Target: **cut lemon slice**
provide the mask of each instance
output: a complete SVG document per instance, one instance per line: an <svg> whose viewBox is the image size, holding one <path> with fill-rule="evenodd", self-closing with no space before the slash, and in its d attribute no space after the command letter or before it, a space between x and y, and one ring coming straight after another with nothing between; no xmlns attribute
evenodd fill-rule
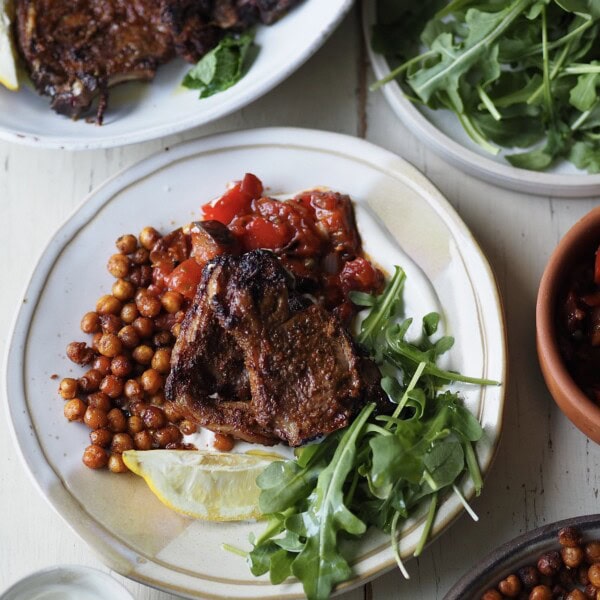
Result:
<svg viewBox="0 0 600 600"><path fill-rule="evenodd" d="M230 453L197 451L163 450L135 451L137 450L124 451L122 456L127 467L136 474L141 476L161 502L170 508L191 517L213 521L233 521L259 518L261 514L257 504L260 491L256 483L257 476L277 457Z"/></svg>
<svg viewBox="0 0 600 600"><path fill-rule="evenodd" d="M0 0L0 83L12 91L18 90L19 86L17 72L15 51L12 39L9 14L9 7L6 0Z"/></svg>

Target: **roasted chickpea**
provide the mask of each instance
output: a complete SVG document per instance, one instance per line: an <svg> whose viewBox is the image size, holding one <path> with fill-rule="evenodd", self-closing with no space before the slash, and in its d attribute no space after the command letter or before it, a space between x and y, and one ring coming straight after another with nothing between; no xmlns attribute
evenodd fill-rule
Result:
<svg viewBox="0 0 600 600"><path fill-rule="evenodd" d="M171 329L171 332L176 339L179 336L181 328L181 324L180 323L176 323Z"/></svg>
<svg viewBox="0 0 600 600"><path fill-rule="evenodd" d="M76 397L78 392L78 383L76 379L72 378L65 378L60 381L59 387L59 393L63 399L68 400L72 399Z"/></svg>
<svg viewBox="0 0 600 600"><path fill-rule="evenodd" d="M122 344L122 346L130 350L134 348L139 344L140 340L140 336L132 325L126 325L118 332L118 337Z"/></svg>
<svg viewBox="0 0 600 600"><path fill-rule="evenodd" d="M158 240L162 237L158 231L154 228L149 226L143 228L139 235L139 240L141 245L148 250L151 250Z"/></svg>
<svg viewBox="0 0 600 600"><path fill-rule="evenodd" d="M185 419L179 422L179 428L183 435L189 435L193 434L197 432L197 425L189 420Z"/></svg>
<svg viewBox="0 0 600 600"><path fill-rule="evenodd" d="M133 449L134 446L132 437L127 433L115 433L112 440L110 448L111 452L120 454L125 451Z"/></svg>
<svg viewBox="0 0 600 600"><path fill-rule="evenodd" d="M586 561L591 564L598 562L600 562L600 541L591 541L585 545L584 549Z"/></svg>
<svg viewBox="0 0 600 600"><path fill-rule="evenodd" d="M227 452L231 451L234 446L234 441L232 437L224 434L216 433L214 437L213 446L216 450Z"/></svg>
<svg viewBox="0 0 600 600"><path fill-rule="evenodd" d="M120 354L112 359L110 368L113 375L120 377L125 377L131 373L133 366L131 359L127 355Z"/></svg>
<svg viewBox="0 0 600 600"><path fill-rule="evenodd" d="M127 324L132 324L139 315L139 311L138 313L137 307L134 302L124 304L121 310L120 316L122 321Z"/></svg>
<svg viewBox="0 0 600 600"><path fill-rule="evenodd" d="M92 364L92 367L97 370L103 375L105 375L110 372L111 359L102 355L98 355L94 360Z"/></svg>
<svg viewBox="0 0 600 600"><path fill-rule="evenodd" d="M100 386L100 390L109 396L109 397L114 399L119 397L123 392L124 384L122 379L111 374L104 376L101 382Z"/></svg>
<svg viewBox="0 0 600 600"><path fill-rule="evenodd" d="M152 436L148 430L144 430L135 434L133 439L135 448L139 450L147 450L151 449L153 445L153 441Z"/></svg>
<svg viewBox="0 0 600 600"><path fill-rule="evenodd" d="M166 312L172 314L176 313L181 309L183 302L183 297L178 292L174 291L166 291L163 295L161 299L161 303Z"/></svg>
<svg viewBox="0 0 600 600"><path fill-rule="evenodd" d="M88 467L93 469L97 469L105 467L108 461L108 457L104 449L99 446L92 444L85 449L83 455L82 459L84 464Z"/></svg>
<svg viewBox="0 0 600 600"><path fill-rule="evenodd" d="M489 589L481 596L481 600L502 600L503 596L498 591L493 589Z"/></svg>
<svg viewBox="0 0 600 600"><path fill-rule="evenodd" d="M121 354L123 347L122 343L118 335L112 334L103 334L98 343L98 349L99 353L110 358L112 358L120 354Z"/></svg>
<svg viewBox="0 0 600 600"><path fill-rule="evenodd" d="M102 374L98 370L94 369L89 369L83 376L79 378L78 382L78 386L81 391L85 393L89 393L94 392L98 389L102 380Z"/></svg>
<svg viewBox="0 0 600 600"><path fill-rule="evenodd" d="M124 279L118 279L114 283L112 287L112 295L122 302L124 302L134 297L135 291L135 286L131 282Z"/></svg>
<svg viewBox="0 0 600 600"><path fill-rule="evenodd" d="M158 348L155 352L152 358L151 363L151 367L158 372L162 374L167 374L170 370L171 350L168 348Z"/></svg>
<svg viewBox="0 0 600 600"><path fill-rule="evenodd" d="M561 550L560 554L565 565L570 568L577 568L583 562L584 558L584 550L579 546L564 546Z"/></svg>
<svg viewBox="0 0 600 600"><path fill-rule="evenodd" d="M166 425L166 418L163 411L159 407L150 405L146 408L141 415L145 426L149 429L160 429Z"/></svg>
<svg viewBox="0 0 600 600"><path fill-rule="evenodd" d="M147 338L151 336L154 331L154 324L151 318L141 316L135 319L132 325L138 334L142 338Z"/></svg>
<svg viewBox="0 0 600 600"><path fill-rule="evenodd" d="M498 584L498 588L501 593L505 596L511 598L517 597L522 590L522 586L521 582L517 576L511 573L507 578L503 580Z"/></svg>
<svg viewBox="0 0 600 600"><path fill-rule="evenodd" d="M111 295L104 295L97 301L96 308L96 312L101 315L106 314L117 314L121 311L122 303L118 299Z"/></svg>
<svg viewBox="0 0 600 600"><path fill-rule="evenodd" d="M114 408L109 411L107 415L108 423L108 429L113 432L117 433L121 433L127 431L127 419L125 415L121 409L117 408Z"/></svg>
<svg viewBox="0 0 600 600"><path fill-rule="evenodd" d="M154 355L154 351L150 346L146 345L140 345L133 349L132 355L133 359L139 364L143 365L147 365L151 364L152 359Z"/></svg>
<svg viewBox="0 0 600 600"><path fill-rule="evenodd" d="M74 398L66 402L64 406L64 416L70 421L81 421L86 413L87 407L85 403L79 398Z"/></svg>
<svg viewBox="0 0 600 600"><path fill-rule="evenodd" d="M149 405L141 399L137 399L141 397L135 397L135 399L131 400L129 404L129 413L133 416L137 416L142 417L144 412Z"/></svg>
<svg viewBox="0 0 600 600"><path fill-rule="evenodd" d="M575 589L571 591L564 597L564 600L584 600L586 599L585 595L582 591L578 589Z"/></svg>
<svg viewBox="0 0 600 600"><path fill-rule="evenodd" d="M156 394L163 385L163 379L161 375L154 369L147 369L141 376L141 383L143 390L149 394Z"/></svg>
<svg viewBox="0 0 600 600"><path fill-rule="evenodd" d="M164 392L159 390L159 391L149 397L149 403L152 405L159 406L163 406L166 400Z"/></svg>
<svg viewBox="0 0 600 600"><path fill-rule="evenodd" d="M115 244L118 250L123 254L132 254L137 248L137 239L134 235L130 234L126 234L121 236L116 240Z"/></svg>
<svg viewBox="0 0 600 600"><path fill-rule="evenodd" d="M161 448L165 448L168 444L177 443L181 441L182 437L181 431L174 425L168 425L160 429L155 430L153 435L153 439L156 444Z"/></svg>
<svg viewBox="0 0 600 600"><path fill-rule="evenodd" d="M100 318L102 332L105 333L118 334L119 330L123 327L123 323L119 316L111 314L109 315L102 315Z"/></svg>
<svg viewBox="0 0 600 600"><path fill-rule="evenodd" d="M84 421L87 426L91 429L97 429L106 427L108 423L107 415L106 411L102 410L98 408L88 406L85 412L84 417Z"/></svg>
<svg viewBox="0 0 600 600"><path fill-rule="evenodd" d="M149 253L147 249L141 247L137 248L135 252L131 254L131 261L135 264L139 266L145 265L149 260Z"/></svg>
<svg viewBox="0 0 600 600"><path fill-rule="evenodd" d="M88 406L93 408L97 408L107 413L112 407L111 399L103 392L96 392L98 393L91 394L88 398Z"/></svg>
<svg viewBox="0 0 600 600"><path fill-rule="evenodd" d="M581 542L581 534L577 528L573 527L566 527L561 529L558 533L558 538L560 545L567 547L574 547L578 546Z"/></svg>
<svg viewBox="0 0 600 600"><path fill-rule="evenodd" d="M592 585L597 588L600 588L600 563L593 563L588 570L588 577L591 584Z"/></svg>
<svg viewBox="0 0 600 600"><path fill-rule="evenodd" d="M150 293L146 290L141 290L136 296L135 302L139 312L144 317L152 318L158 316L162 308L161 301L155 296Z"/></svg>
<svg viewBox="0 0 600 600"><path fill-rule="evenodd" d="M556 551L552 551L544 554L538 559L537 566L539 572L544 575L551 577L557 574L562 566L562 560L559 553Z"/></svg>
<svg viewBox="0 0 600 600"><path fill-rule="evenodd" d="M171 345L173 341L172 334L168 331L163 330L158 332L154 334L153 338L153 342L156 347L160 348Z"/></svg>
<svg viewBox="0 0 600 600"><path fill-rule="evenodd" d="M134 267L130 272L129 276L129 280L137 287L146 287L152 283L152 268L148 265L143 265Z"/></svg>
<svg viewBox="0 0 600 600"><path fill-rule="evenodd" d="M108 460L108 469L113 473L124 473L129 471L122 458L121 454L116 454L112 453Z"/></svg>
<svg viewBox="0 0 600 600"><path fill-rule="evenodd" d="M109 272L113 277L118 278L122 278L126 277L129 273L131 262L127 256L123 254L113 254L109 259L107 264L107 268Z"/></svg>
<svg viewBox="0 0 600 600"><path fill-rule="evenodd" d="M98 332L100 329L100 322L99 315L95 312L91 311L86 313L82 318L80 323L80 327L83 332L89 334Z"/></svg>
<svg viewBox="0 0 600 600"><path fill-rule="evenodd" d="M135 415L131 415L127 420L127 431L131 436L143 430L144 426L143 420L141 416Z"/></svg>
<svg viewBox="0 0 600 600"><path fill-rule="evenodd" d="M552 600L552 592L549 586L545 585L538 585L532 589L529 595L529 600Z"/></svg>
<svg viewBox="0 0 600 600"><path fill-rule="evenodd" d="M107 429L102 428L91 431L89 435L91 443L100 447L105 448L109 446L112 440L113 433Z"/></svg>
<svg viewBox="0 0 600 600"><path fill-rule="evenodd" d="M91 344L91 348L92 348L94 352L98 353L98 345L101 338L103 334L102 332L98 332L94 334L93 335Z"/></svg>
<svg viewBox="0 0 600 600"><path fill-rule="evenodd" d="M532 566L527 566L520 568L517 572L517 574L525 588L530 589L538 585L539 581L539 574L536 568Z"/></svg>
<svg viewBox="0 0 600 600"><path fill-rule="evenodd" d="M72 342L68 344L66 351L67 357L73 362L80 365L85 365L90 363L94 357L93 349L88 347L84 342Z"/></svg>
<svg viewBox="0 0 600 600"><path fill-rule="evenodd" d="M169 422L174 423L181 420L183 417L180 412L177 406L174 402L166 402L162 408L164 413L166 417Z"/></svg>
<svg viewBox="0 0 600 600"><path fill-rule="evenodd" d="M124 387L124 393L126 397L130 399L132 398L139 397L143 394L143 390L140 383L134 379L130 379L125 382Z"/></svg>

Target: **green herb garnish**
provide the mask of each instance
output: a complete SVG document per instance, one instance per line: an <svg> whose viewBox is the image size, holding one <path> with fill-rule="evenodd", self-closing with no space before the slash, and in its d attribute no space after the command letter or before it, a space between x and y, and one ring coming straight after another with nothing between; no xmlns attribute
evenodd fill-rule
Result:
<svg viewBox="0 0 600 600"><path fill-rule="evenodd" d="M254 33L248 32L239 35L228 35L221 40L217 46L201 58L199 62L188 72L181 84L190 89L200 89L200 98L206 98L229 88L238 82L242 77L248 52L253 44Z"/></svg>
<svg viewBox="0 0 600 600"><path fill-rule="evenodd" d="M482 480L474 448L483 433L478 421L464 406L458 394L445 388L450 381L467 381L479 384L492 384L496 382L465 377L436 367L436 358L452 346L453 338L443 337L433 341L441 318L434 312L423 318L423 338L416 344L405 339L411 320L398 323L403 307L401 298L406 274L398 267L381 295L355 294L352 301L369 309L358 339L383 372L382 385L396 407L392 415L377 415L375 403L368 403L349 427L331 434L319 443L296 450L297 460L273 462L256 480L261 490L259 506L268 519L266 530L256 539L252 538L253 549L247 556L253 575L269 573L272 583L280 583L293 574L299 579L309 600L327 599L335 585L351 578L352 569L340 543L341 538L358 538L372 525L389 534L399 566L406 575L397 545L399 525L427 502L428 510L423 534L414 555L420 553L430 533L438 505L444 494L454 490L473 516L456 484L465 473L470 475L477 494L481 492Z"/></svg>
<svg viewBox="0 0 600 600"><path fill-rule="evenodd" d="M489 153L497 154L501 148L523 148L527 151L505 155L513 166L542 171L562 157L591 173L600 173L600 102L598 92L600 81L600 1L592 0L429 0L413 3L396 0L378 0L378 22L373 29L372 45L375 50L400 63L387 77L374 84L373 90L397 78L411 99L433 109L448 109L454 112L470 137Z"/></svg>

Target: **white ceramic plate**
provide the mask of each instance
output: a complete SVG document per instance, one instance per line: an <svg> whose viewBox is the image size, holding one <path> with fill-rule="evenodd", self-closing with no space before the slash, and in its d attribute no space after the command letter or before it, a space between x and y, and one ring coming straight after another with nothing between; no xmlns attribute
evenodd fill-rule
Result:
<svg viewBox="0 0 600 600"><path fill-rule="evenodd" d="M397 81L393 81L382 87L383 93L391 108L410 131L441 157L467 173L496 185L521 192L543 195L563 197L584 197L597 195L600 191L600 174L591 175L584 171L579 170L569 162L563 161L548 171L542 172L516 168L511 165L502 157L502 153L496 156L490 155L470 139L453 113L447 110L434 111L413 103L406 97ZM372 66L377 80L389 75L391 70L388 62L384 56L371 50L371 27L376 21L376 0L363 0L363 30Z"/></svg>
<svg viewBox="0 0 600 600"><path fill-rule="evenodd" d="M10 92L0 85L0 139L46 147L75 150L119 146L162 137L208 123L242 108L272 89L305 62L324 42L351 6L352 0L305 0L277 23L257 28L256 42L260 50L245 76L232 88L208 98L199 100L197 91L184 89L180 83L191 66L182 60L175 60L159 68L153 83L129 83L112 88L109 106L102 128L81 120L75 121L55 113L49 106L49 98L41 96L33 89L25 75L20 79L24 84L19 92Z"/></svg>
<svg viewBox="0 0 600 600"><path fill-rule="evenodd" d="M495 281L484 256L464 224L444 198L423 176L399 157L359 139L336 134L298 129L264 129L218 135L185 144L150 158L116 176L92 194L54 236L37 265L18 315L6 364L7 397L14 434L23 457L40 491L73 529L102 555L109 566L128 577L188 597L245 599L303 598L300 585L293 581L277 586L251 576L243 559L220 550L223 542L248 549L248 534L263 527L255 523L208 523L189 520L164 508L139 478L89 470L81 464L81 453L88 442L86 427L65 421L53 373L62 377L82 372L65 358L66 343L83 338L78 320L110 286L111 278L104 268L116 237L151 224L165 231L199 216L199 205L221 194L226 183L239 178L246 172L255 172L275 195L323 185L350 194L355 201L365 247L384 267L400 261L408 271L406 302L416 313L443 304L446 331L458 339L447 366L472 375L504 381L506 364L503 317ZM466 402L482 422L486 436L476 447L482 469L488 471L500 436L504 387L463 386ZM353 586L395 565L387 536L372 532L360 545L353 546L355 578L344 587ZM446 528L463 509L455 496L442 503L435 524L435 534ZM407 525L401 545L403 556L409 556L420 536L423 515ZM465 491L469 496L474 491L467 485Z"/></svg>

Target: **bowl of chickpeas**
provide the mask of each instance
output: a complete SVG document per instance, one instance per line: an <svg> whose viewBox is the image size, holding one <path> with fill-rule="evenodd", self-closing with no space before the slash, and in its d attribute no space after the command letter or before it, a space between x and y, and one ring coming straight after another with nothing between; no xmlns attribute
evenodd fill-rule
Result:
<svg viewBox="0 0 600 600"><path fill-rule="evenodd" d="M526 533L506 543L495 550L460 579L445 596L443 600L502 600L512 598L520 600L600 600L600 514L573 518L549 524Z"/></svg>

